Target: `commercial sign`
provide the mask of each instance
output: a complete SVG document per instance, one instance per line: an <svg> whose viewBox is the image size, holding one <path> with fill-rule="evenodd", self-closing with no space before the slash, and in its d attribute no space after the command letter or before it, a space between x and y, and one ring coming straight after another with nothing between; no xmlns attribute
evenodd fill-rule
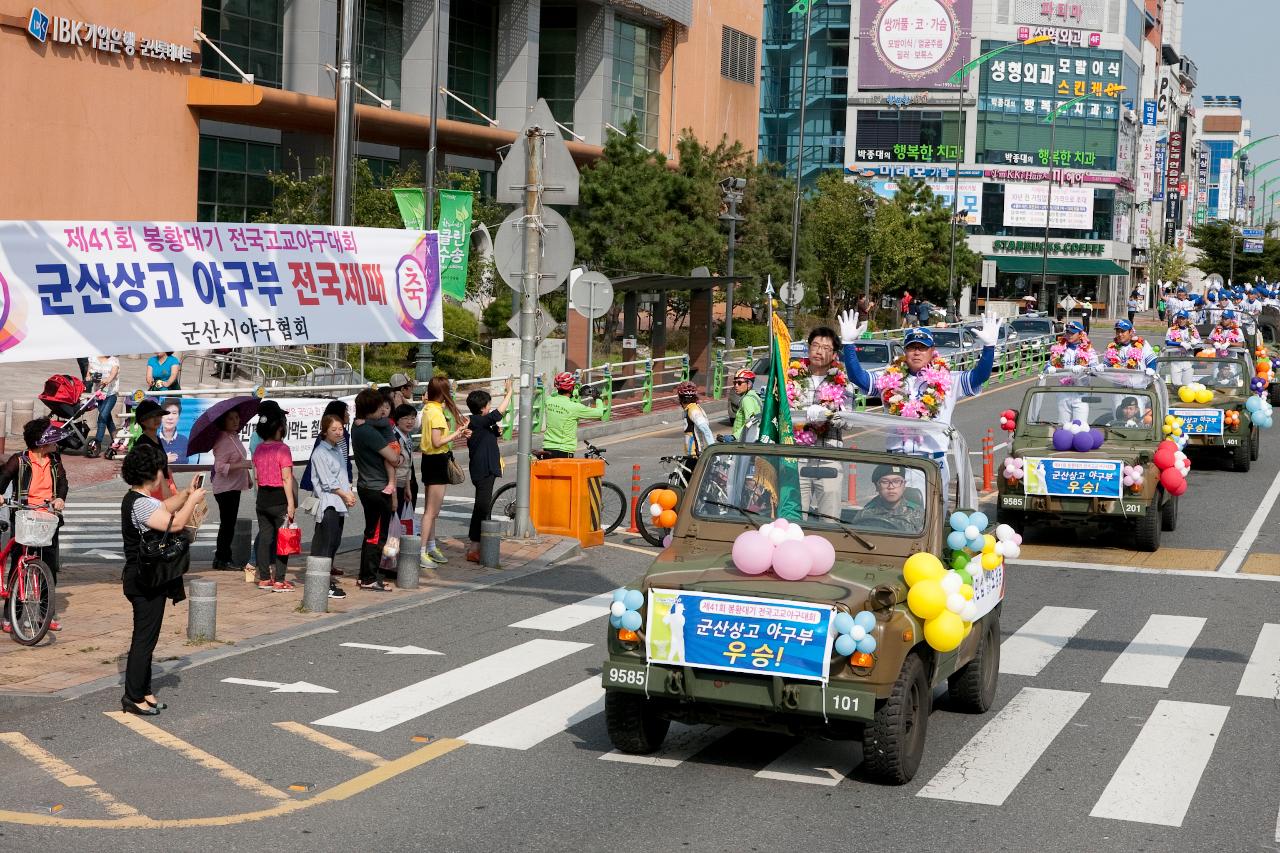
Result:
<svg viewBox="0 0 1280 853"><path fill-rule="evenodd" d="M961 181L958 186L960 191L958 209L963 213L965 223L969 225L981 224L982 215L983 181ZM926 185L946 207L951 208L955 194L955 181L929 181ZM895 180L872 180L871 187L878 196L887 199L894 199L899 189L899 182Z"/></svg>
<svg viewBox="0 0 1280 853"><path fill-rule="evenodd" d="M1148 249L1150 245L1150 237L1151 217L1149 213L1143 212L1138 212L1136 219L1136 226L1134 244L1134 248L1141 249Z"/></svg>
<svg viewBox="0 0 1280 853"><path fill-rule="evenodd" d="M1021 26L1018 30L1018 40L1024 42L1033 37L1048 36L1054 44L1067 46L1096 48L1101 46L1102 37L1101 33L1063 27L1041 26Z"/></svg>
<svg viewBox="0 0 1280 853"><path fill-rule="evenodd" d="M0 362L45 360L121 351L123 342L145 350L203 350L228 347L297 345L365 341L437 341L443 337L437 232L301 225L63 221L0 221Z"/></svg>
<svg viewBox="0 0 1280 853"><path fill-rule="evenodd" d="M1264 252L1264 241L1262 240L1245 239L1243 242L1243 252L1260 254Z"/></svg>
<svg viewBox="0 0 1280 853"><path fill-rule="evenodd" d="M1103 30L1107 0L1070 0L1066 2L1059 0L1016 0L1013 23L1072 26L1099 30Z"/></svg>
<svg viewBox="0 0 1280 853"><path fill-rule="evenodd" d="M1025 493L1058 497L1120 498L1122 481L1122 462L1107 460L1072 460L1057 458L1038 458L1030 457L1026 459Z"/></svg>
<svg viewBox="0 0 1280 853"><path fill-rule="evenodd" d="M1101 257L1106 255L1106 244L1101 242L1075 242L1049 241L1048 250L1049 255L1072 256L1088 255ZM1026 254L1039 255L1044 253L1045 241L1000 239L993 242L993 253L1002 254Z"/></svg>
<svg viewBox="0 0 1280 853"><path fill-rule="evenodd" d="M1234 159L1228 157L1220 159L1220 171L1216 218L1220 220L1228 220L1231 216L1231 189L1234 179Z"/></svg>
<svg viewBox="0 0 1280 853"><path fill-rule="evenodd" d="M32 9L27 26L28 35L42 43L49 41L77 47L83 46L104 53L122 54L130 57L138 55L144 58L162 60L186 65L194 61L191 47L151 38L139 38L134 31L124 30L108 25L48 14L37 7Z"/></svg>
<svg viewBox="0 0 1280 853"><path fill-rule="evenodd" d="M861 179L873 179L879 177L897 178L908 177L921 179L950 178L956 175L955 167L940 166L918 167L898 165L880 165L878 166L846 166L846 181ZM959 172L961 178L980 178L984 176L983 170L961 168Z"/></svg>
<svg viewBox="0 0 1280 853"><path fill-rule="evenodd" d="M1208 186L1210 173L1210 163L1208 145L1201 145L1198 152L1197 165L1197 175L1200 187L1205 188ZM1202 199L1201 203L1208 199Z"/></svg>
<svg viewBox="0 0 1280 853"><path fill-rule="evenodd" d="M1151 199L1159 201L1164 199L1164 181L1160 178L1166 173L1166 157L1167 139L1162 138L1157 140L1155 144L1154 165L1153 171L1154 177Z"/></svg>
<svg viewBox="0 0 1280 853"><path fill-rule="evenodd" d="M1050 180L1060 186L1079 186L1085 184L1099 184L1129 187L1129 180L1123 176L1082 172L1064 169L1041 170L990 168L983 171L984 176L995 180L1008 181L1034 182L1043 183Z"/></svg>
<svg viewBox="0 0 1280 853"><path fill-rule="evenodd" d="M1149 198L1154 188L1155 173L1156 129L1151 126L1143 125L1139 141L1137 180L1135 195L1139 201L1144 201Z"/></svg>
<svg viewBox="0 0 1280 853"><path fill-rule="evenodd" d="M948 88L947 81L968 58L971 35L972 0L861 0L861 23L858 77L859 89L907 88Z"/></svg>
<svg viewBox="0 0 1280 853"><path fill-rule="evenodd" d="M1179 186L1182 170L1183 136L1180 132L1174 131L1169 134L1166 173L1166 190L1174 190Z"/></svg>
<svg viewBox="0 0 1280 853"><path fill-rule="evenodd" d="M899 162L955 162L962 159L959 146L949 145L914 144L894 144L881 147L859 147L855 149L857 162L876 161Z"/></svg>
<svg viewBox="0 0 1280 853"><path fill-rule="evenodd" d="M1035 46L1041 49L1033 53L1028 49L1027 59L992 59L983 66L983 83L978 108L983 111L1046 117L1064 100L1087 95L1106 100L1083 101L1074 105L1063 117L1118 120L1119 112L1115 87L1120 84L1122 66L1120 51L1095 51L1076 57L1074 48L1057 48L1054 55L1045 56L1045 46Z"/></svg>
<svg viewBox="0 0 1280 853"><path fill-rule="evenodd" d="M1154 127L1157 123L1157 103L1154 99L1143 100L1143 125Z"/></svg>
<svg viewBox="0 0 1280 853"><path fill-rule="evenodd" d="M1052 210L1046 214L1050 204L1050 187L1046 185L1030 184L1006 184L1004 195L1004 215L1003 224L1008 227L1045 227L1047 214L1050 228L1091 230L1093 226L1094 200L1094 190L1090 188L1064 187L1055 189L1052 194Z"/></svg>

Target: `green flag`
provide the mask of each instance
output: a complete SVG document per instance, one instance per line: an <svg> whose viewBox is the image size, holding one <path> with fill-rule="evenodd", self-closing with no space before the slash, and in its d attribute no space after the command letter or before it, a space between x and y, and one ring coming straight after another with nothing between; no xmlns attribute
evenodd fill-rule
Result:
<svg viewBox="0 0 1280 853"><path fill-rule="evenodd" d="M770 370L763 403L760 435L774 443L792 443L794 439L786 388L786 376L790 346L790 335L785 323L778 314L773 313L770 358Z"/></svg>
<svg viewBox="0 0 1280 853"><path fill-rule="evenodd" d="M467 191L453 190L440 190L440 217L437 225L440 236L441 285L444 293L460 301L465 298L468 267L470 236L472 225L473 193Z"/></svg>
<svg viewBox="0 0 1280 853"><path fill-rule="evenodd" d="M423 190L419 188L393 188L392 191L406 229L411 230L426 230L426 222L425 203Z"/></svg>

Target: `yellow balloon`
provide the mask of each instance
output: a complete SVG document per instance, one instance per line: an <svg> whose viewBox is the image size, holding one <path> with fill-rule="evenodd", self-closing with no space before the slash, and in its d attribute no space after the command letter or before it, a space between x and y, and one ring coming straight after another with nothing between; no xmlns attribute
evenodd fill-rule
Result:
<svg viewBox="0 0 1280 853"><path fill-rule="evenodd" d="M1167 435L1172 434L1172 427L1168 424L1164 424L1162 427L1162 432Z"/></svg>
<svg viewBox="0 0 1280 853"><path fill-rule="evenodd" d="M1181 401L1185 403L1189 403L1193 401L1194 395L1194 391L1187 386L1183 386L1178 389L1178 396Z"/></svg>
<svg viewBox="0 0 1280 853"><path fill-rule="evenodd" d="M972 600L974 595L973 587L969 584L962 584L959 591L962 597L966 600Z"/></svg>
<svg viewBox="0 0 1280 853"><path fill-rule="evenodd" d="M1176 428L1181 428L1184 424L1184 419L1179 417L1175 417L1173 423Z"/></svg>
<svg viewBox="0 0 1280 853"><path fill-rule="evenodd" d="M919 582L910 588L907 598L908 606L912 613L924 620L928 621L947 611L946 604L947 594L942 588L940 582L935 579L930 579Z"/></svg>
<svg viewBox="0 0 1280 853"><path fill-rule="evenodd" d="M908 587L913 587L922 580L940 580L946 571L940 560L935 556L929 553L920 552L913 555L906 560L903 567L903 573Z"/></svg>
<svg viewBox="0 0 1280 853"><path fill-rule="evenodd" d="M991 534L986 534L983 539L984 545L982 550L985 554L994 551L997 541L995 537Z"/></svg>
<svg viewBox="0 0 1280 853"><path fill-rule="evenodd" d="M981 564L984 570L988 571L992 571L1001 565L1003 558L1001 555L993 552L988 553L984 552L981 556Z"/></svg>
<svg viewBox="0 0 1280 853"><path fill-rule="evenodd" d="M964 622L958 615L944 609L938 616L925 622L924 633L926 641L931 648L944 653L952 651L958 647L964 638Z"/></svg>
<svg viewBox="0 0 1280 853"><path fill-rule="evenodd" d="M966 638L971 633L972 629L972 622L964 622L963 624L964 628L963 633L963 637Z"/></svg>
<svg viewBox="0 0 1280 853"><path fill-rule="evenodd" d="M1210 403L1213 397L1213 393L1206 389L1207 390L1196 391L1195 400L1197 403L1204 404Z"/></svg>

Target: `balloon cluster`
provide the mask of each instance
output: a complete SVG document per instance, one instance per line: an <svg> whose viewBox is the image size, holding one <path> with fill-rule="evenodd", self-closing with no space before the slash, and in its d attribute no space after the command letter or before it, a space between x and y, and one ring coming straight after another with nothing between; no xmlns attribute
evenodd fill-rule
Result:
<svg viewBox="0 0 1280 853"><path fill-rule="evenodd" d="M1271 362L1273 374L1277 374L1280 373L1280 358L1273 358Z"/></svg>
<svg viewBox="0 0 1280 853"><path fill-rule="evenodd" d="M1142 492L1144 477L1144 466L1140 465L1122 465L1122 485L1131 489L1134 494Z"/></svg>
<svg viewBox="0 0 1280 853"><path fill-rule="evenodd" d="M809 576L826 575L834 565L836 555L834 546L825 538L817 535L805 535L800 526L781 517L761 526L758 530L745 531L736 537L731 552L734 566L745 574L760 575L772 569L776 575L785 580L800 580Z"/></svg>
<svg viewBox="0 0 1280 853"><path fill-rule="evenodd" d="M639 630L643 623L639 610L644 603L644 596L642 591L620 588L613 591L610 609L610 623L612 627L635 631Z"/></svg>
<svg viewBox="0 0 1280 853"><path fill-rule="evenodd" d="M1170 414L1165 416L1162 426L1162 431L1164 435L1168 436L1175 445L1175 449L1179 449L1185 446L1188 440L1183 432L1184 420L1181 418Z"/></svg>
<svg viewBox="0 0 1280 853"><path fill-rule="evenodd" d="M1257 377L1263 379L1269 383L1273 380L1273 368L1272 359L1265 357L1260 357L1255 364L1255 372Z"/></svg>
<svg viewBox="0 0 1280 853"><path fill-rule="evenodd" d="M648 510L655 523L658 527L669 529L675 526L677 519L677 514L675 510L679 497L675 491L668 489L658 489L650 493L650 502Z"/></svg>
<svg viewBox="0 0 1280 853"><path fill-rule="evenodd" d="M1052 444L1055 450L1062 452L1068 451L1087 452L1100 448L1105 439L1105 433L1099 428L1091 428L1080 420L1075 420L1066 423L1055 429L1052 435Z"/></svg>
<svg viewBox="0 0 1280 853"><path fill-rule="evenodd" d="M1153 462L1160 471L1160 482L1167 492L1174 496L1179 496L1187 491L1188 484L1187 477L1191 467L1189 458L1180 450L1178 445L1169 439L1160 443L1153 457Z"/></svg>
<svg viewBox="0 0 1280 853"><path fill-rule="evenodd" d="M1250 390L1256 394L1260 394L1266 390L1268 386L1268 380L1263 378L1260 376L1255 376L1250 381Z"/></svg>
<svg viewBox="0 0 1280 853"><path fill-rule="evenodd" d="M1273 424L1273 407L1265 398L1258 396L1251 396L1245 402L1245 409L1250 413L1253 424L1262 429L1269 429Z"/></svg>
<svg viewBox="0 0 1280 853"><path fill-rule="evenodd" d="M1025 461L1023 458L1010 456L1005 458L1003 475L1010 484L1013 484L1024 479L1026 474L1025 467Z"/></svg>
<svg viewBox="0 0 1280 853"><path fill-rule="evenodd" d="M1207 404L1211 402L1213 398L1213 393L1206 385L1198 383L1190 383L1179 387L1177 393L1179 400L1184 403L1192 403Z"/></svg>
<svg viewBox="0 0 1280 853"><path fill-rule="evenodd" d="M835 653L848 657L856 652L873 655L877 647L877 641L871 633L876 626L875 615L866 609L854 615L842 611L834 617L833 628L837 635L834 641Z"/></svg>
<svg viewBox="0 0 1280 853"><path fill-rule="evenodd" d="M1017 411L1010 409L1006 409L999 415L999 425L1001 429L1007 432L1013 432L1017 426Z"/></svg>
<svg viewBox="0 0 1280 853"><path fill-rule="evenodd" d="M1224 413L1224 425L1228 428L1237 432L1241 424L1241 413L1237 410L1229 410Z"/></svg>

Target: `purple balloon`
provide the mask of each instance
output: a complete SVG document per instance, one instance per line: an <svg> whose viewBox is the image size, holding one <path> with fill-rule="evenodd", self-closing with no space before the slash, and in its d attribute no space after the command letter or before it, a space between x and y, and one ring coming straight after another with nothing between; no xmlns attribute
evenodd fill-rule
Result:
<svg viewBox="0 0 1280 853"><path fill-rule="evenodd" d="M734 564L739 570L747 574L756 575L764 573L771 567L775 547L769 538L755 529L738 534L732 547L732 556Z"/></svg>
<svg viewBox="0 0 1280 853"><path fill-rule="evenodd" d="M1075 434L1072 438L1072 450L1079 452L1085 452L1093 449L1093 436L1088 432L1081 432Z"/></svg>
<svg viewBox="0 0 1280 853"><path fill-rule="evenodd" d="M1105 435L1102 429L1094 427L1089 431L1093 441L1093 449L1097 449L1101 447L1105 439Z"/></svg>
<svg viewBox="0 0 1280 853"><path fill-rule="evenodd" d="M1052 440L1053 447L1057 451L1066 451L1072 449L1074 435L1071 431L1062 428L1058 428L1053 431Z"/></svg>

